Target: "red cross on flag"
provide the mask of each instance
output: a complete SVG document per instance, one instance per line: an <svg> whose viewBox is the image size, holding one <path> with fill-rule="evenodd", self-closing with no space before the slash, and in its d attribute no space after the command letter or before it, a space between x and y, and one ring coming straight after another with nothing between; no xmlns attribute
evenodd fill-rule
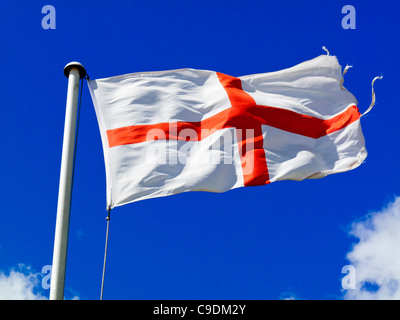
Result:
<svg viewBox="0 0 400 320"><path fill-rule="evenodd" d="M212 71L185 69L157 72L144 72L88 81L89 87L94 104L101 134L105 160L107 185L107 202L108 208L140 200L192 191L224 192L238 187L262 185L279 180L297 180L321 178L333 173L348 171L359 166L367 156L364 139L360 124L360 115L355 97L343 87L343 77L341 68L335 56L323 55L290 68L275 72L235 77Z"/></svg>

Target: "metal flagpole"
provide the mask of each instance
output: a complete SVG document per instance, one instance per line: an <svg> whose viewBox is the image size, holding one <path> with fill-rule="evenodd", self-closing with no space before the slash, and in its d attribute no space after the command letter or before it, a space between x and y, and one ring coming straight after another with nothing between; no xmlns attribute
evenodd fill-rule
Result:
<svg viewBox="0 0 400 320"><path fill-rule="evenodd" d="M62 154L60 175L56 225L55 233L53 257L50 287L50 300L62 300L64 295L64 289L67 253L69 226L70 209L73 173L74 162L75 140L77 112L79 89L79 80L86 76L85 68L78 62L71 62L65 66L64 73L68 80L68 87L64 131Z"/></svg>

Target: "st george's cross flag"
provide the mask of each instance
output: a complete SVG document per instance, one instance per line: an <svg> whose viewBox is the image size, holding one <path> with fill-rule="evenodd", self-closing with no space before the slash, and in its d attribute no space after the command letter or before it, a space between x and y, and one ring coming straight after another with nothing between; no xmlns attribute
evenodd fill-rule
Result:
<svg viewBox="0 0 400 320"><path fill-rule="evenodd" d="M223 192L240 187L263 185L280 180L297 180L322 178L330 174L347 171L358 167L367 156L356 99L343 85L342 71L336 56L323 55L281 71L236 77L213 71L186 69L156 72L144 72L88 81L101 133L106 169L107 191L107 204L109 208L140 200L171 195L189 191Z"/></svg>

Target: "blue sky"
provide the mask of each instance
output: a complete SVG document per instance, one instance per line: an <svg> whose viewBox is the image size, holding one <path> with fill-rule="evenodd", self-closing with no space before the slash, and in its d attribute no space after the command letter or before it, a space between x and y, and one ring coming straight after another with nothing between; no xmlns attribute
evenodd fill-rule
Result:
<svg viewBox="0 0 400 320"><path fill-rule="evenodd" d="M260 187L241 188L222 194L195 192L138 202L116 208L112 213L104 299L327 299L360 298L357 292L374 291L400 278L392 275L381 284L375 267L364 264L366 255L357 255L355 248L369 249L368 245L388 248L399 239L396 233L387 233L385 227L399 223L397 197L400 193L398 168L400 151L397 146L399 134L400 100L398 93L400 86L398 2L386 0L340 1L293 0L275 1L118 1L16 1L0 3L0 24L2 75L0 82L2 113L0 131L2 142L0 198L2 202L0 232L0 297L12 297L6 289L11 280L29 283L30 295L19 296L26 298L48 297L50 291L41 287L42 269L52 261L67 83L62 68L70 61L79 60L93 79L140 71L166 70L186 67L218 71L235 76L273 71L289 67L324 53L321 47L326 46L342 65L354 65L345 76L345 87L357 97L361 111L367 110L371 99L371 80L382 73L384 78L376 83L377 105L362 121L368 156L366 162L355 170L321 179L300 182L284 181ZM101 140L93 106L87 87L84 83L72 205L65 298L98 299L100 294L106 224L106 182ZM360 272L358 287L349 293L341 289L342 267L353 263ZM41 25L43 5L52 4L56 10L56 30L44 30ZM342 29L342 6L352 4L356 10L356 30ZM399 262L398 252L382 250L373 257L384 267ZM382 240L374 231L394 238Z"/></svg>

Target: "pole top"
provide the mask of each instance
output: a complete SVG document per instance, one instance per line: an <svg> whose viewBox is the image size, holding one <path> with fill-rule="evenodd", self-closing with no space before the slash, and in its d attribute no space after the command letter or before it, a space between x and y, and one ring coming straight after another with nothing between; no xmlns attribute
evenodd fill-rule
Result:
<svg viewBox="0 0 400 320"><path fill-rule="evenodd" d="M64 68L64 74L68 79L70 71L72 67L74 67L78 69L80 74L80 79L82 79L87 74L85 69L81 63L75 61L68 63Z"/></svg>

